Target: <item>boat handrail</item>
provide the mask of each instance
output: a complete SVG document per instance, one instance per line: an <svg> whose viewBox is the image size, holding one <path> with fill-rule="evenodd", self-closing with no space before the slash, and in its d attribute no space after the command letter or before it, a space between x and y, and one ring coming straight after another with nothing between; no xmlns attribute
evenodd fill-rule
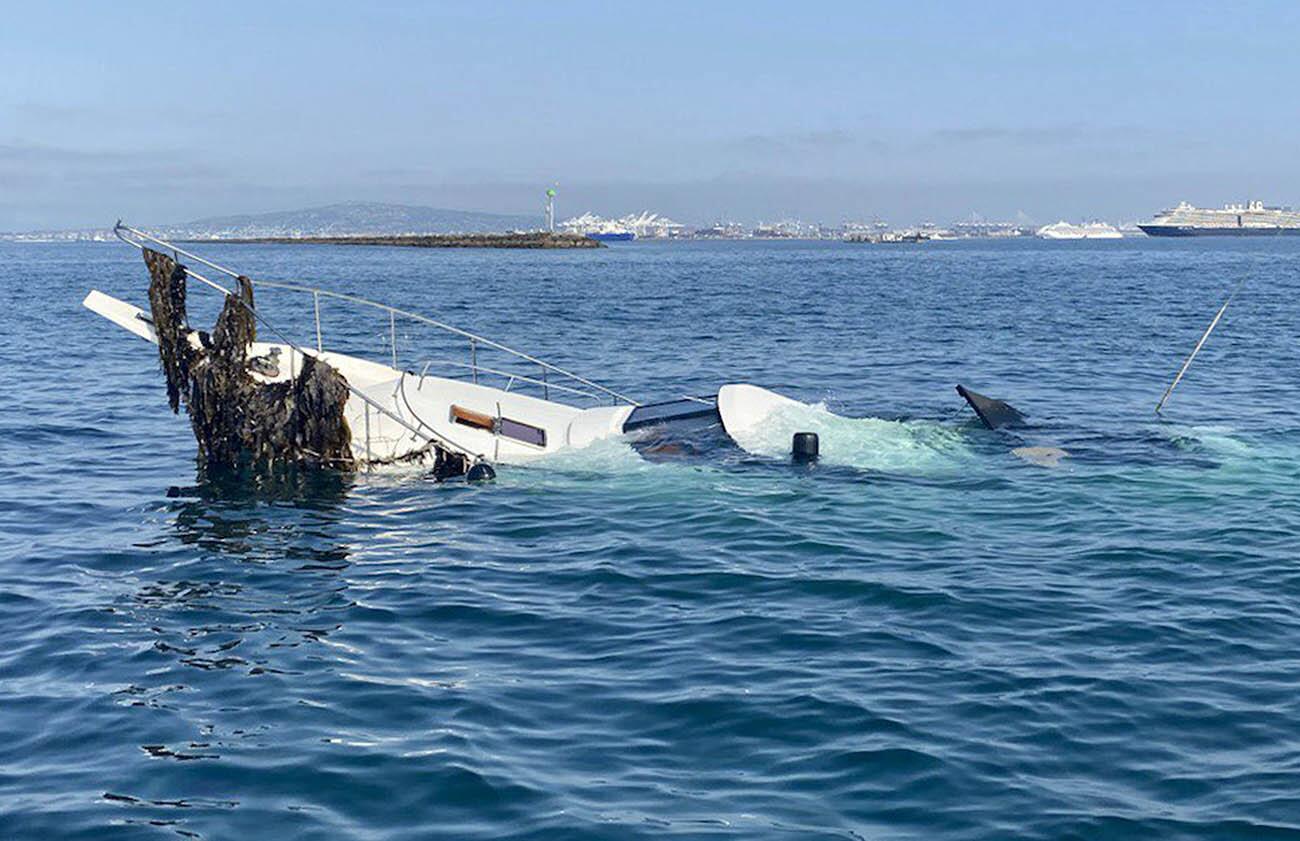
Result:
<svg viewBox="0 0 1300 841"><path fill-rule="evenodd" d="M465 338L471 342L471 356L475 353L478 344L503 352L586 386L614 399L635 406L641 405L639 401L533 356L487 338L423 315L357 296L306 285L279 281L255 280L249 279L254 285L313 295L315 311L318 352L323 352L323 338L321 332L319 313L319 297L332 298L389 312L390 321L398 315ZM142 243L130 239L125 233L153 243L173 252L174 257L180 255L234 278L242 277L240 273L181 248L172 243L125 224L119 219L113 230L118 239L143 250ZM490 373L536 382L525 376L508 372L494 371L478 366L474 360L469 366ZM392 326L392 352L396 363L396 326ZM228 295L228 290L203 278L198 278ZM600 399L579 390L578 392L589 399ZM558 384L542 383L544 387L558 387Z"/></svg>
<svg viewBox="0 0 1300 841"><path fill-rule="evenodd" d="M367 306L422 323L468 339L473 343L498 350L575 381L615 399L633 405L641 405L638 401L553 364L481 336L420 314L357 296L308 286L277 281L254 280L255 285L304 293L342 300L359 305ZM470 365L486 372L527 379L528 378L507 372L495 371L482 366ZM579 392L589 397L593 396L583 392Z"/></svg>
<svg viewBox="0 0 1300 841"><path fill-rule="evenodd" d="M600 400L599 395L586 391L561 384L537 379L515 372L495 369L475 364L446 359L431 359L425 361L422 371L426 373L428 368L432 365L445 365L467 369L477 374L479 372L507 378L513 381L519 381L539 386L544 389L554 389L593 400ZM509 391L509 385L503 390ZM421 380L425 373L421 373Z"/></svg>

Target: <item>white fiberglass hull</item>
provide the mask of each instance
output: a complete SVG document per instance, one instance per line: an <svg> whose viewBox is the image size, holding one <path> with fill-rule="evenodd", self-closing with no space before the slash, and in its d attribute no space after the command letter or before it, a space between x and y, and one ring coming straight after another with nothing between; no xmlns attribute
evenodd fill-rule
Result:
<svg viewBox="0 0 1300 841"><path fill-rule="evenodd" d="M471 457L504 464L523 464L563 450L585 447L594 441L619 435L634 406L628 405L583 409L475 383L432 376L422 376L346 354L307 351L338 370L354 389L343 409L351 431L353 457L363 463L392 462L416 456L434 442ZM82 303L88 308L139 337L157 344L157 337L148 315L140 308L93 290ZM265 373L251 372L255 379L266 383L289 380L300 371L304 355L285 344L255 342L249 350L249 359L268 358L276 361ZM197 344L197 335L191 333L191 342Z"/></svg>

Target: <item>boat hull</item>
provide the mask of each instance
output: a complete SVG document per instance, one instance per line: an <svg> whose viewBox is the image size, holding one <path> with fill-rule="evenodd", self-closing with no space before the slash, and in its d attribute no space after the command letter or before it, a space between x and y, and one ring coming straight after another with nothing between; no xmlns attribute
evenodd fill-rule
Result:
<svg viewBox="0 0 1300 841"><path fill-rule="evenodd" d="M605 242L631 241L635 239L635 234L631 232L611 232L609 233L588 233L586 236L590 239Z"/></svg>
<svg viewBox="0 0 1300 841"><path fill-rule="evenodd" d="M505 464L524 464L566 449L581 449L598 440L619 436L635 407L629 404L585 409L459 379L415 374L362 358L330 351L300 350L285 344L253 342L247 351L250 358L275 360L268 369L250 372L255 381L266 384L287 382L301 372L305 353L333 366L345 379L351 391L343 409L351 434L352 455L361 464L380 464L419 457L433 441L473 459ZM82 305L142 339L157 344L158 338L151 317L139 308L92 289ZM189 342L197 349L203 346L196 330L190 333Z"/></svg>
<svg viewBox="0 0 1300 841"><path fill-rule="evenodd" d="M1138 228L1149 236L1168 237L1233 236L1263 236L1300 235L1300 227L1269 227L1205 226L1186 226L1139 224Z"/></svg>

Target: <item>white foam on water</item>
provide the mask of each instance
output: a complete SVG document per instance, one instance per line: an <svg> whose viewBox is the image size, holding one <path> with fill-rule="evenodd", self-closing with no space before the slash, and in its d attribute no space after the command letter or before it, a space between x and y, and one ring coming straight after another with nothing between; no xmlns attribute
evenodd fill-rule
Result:
<svg viewBox="0 0 1300 841"><path fill-rule="evenodd" d="M931 421L894 421L875 418L848 418L831 413L824 404L800 404L777 407L760 422L738 432L733 437L738 445L751 454L785 459L790 457L792 437L797 432L814 432L820 438L820 462L831 465L902 474L934 474L956 469L972 456L960 430Z"/></svg>
<svg viewBox="0 0 1300 841"><path fill-rule="evenodd" d="M690 494L713 494L716 483L727 479L727 475L697 456L684 456L679 459L646 459L624 438L601 439L579 449L565 449L524 465L503 465L498 468L497 484L536 491L612 494L614 498L626 500L632 498L644 501Z"/></svg>
<svg viewBox="0 0 1300 841"><path fill-rule="evenodd" d="M1210 459L1217 464L1210 474L1220 481L1261 488L1284 486L1300 478L1300 442L1293 435L1267 435L1262 437L1224 426L1171 426L1162 430L1175 447Z"/></svg>
<svg viewBox="0 0 1300 841"><path fill-rule="evenodd" d="M524 469L548 470L578 473L594 473L602 475L617 475L647 471L653 469L655 465L643 459L624 436L596 440L581 448L565 448L523 465Z"/></svg>

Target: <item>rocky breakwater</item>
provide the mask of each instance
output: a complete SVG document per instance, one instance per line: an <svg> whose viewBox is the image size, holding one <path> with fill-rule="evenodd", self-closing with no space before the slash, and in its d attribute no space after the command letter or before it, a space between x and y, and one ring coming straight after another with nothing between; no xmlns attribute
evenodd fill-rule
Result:
<svg viewBox="0 0 1300 841"><path fill-rule="evenodd" d="M432 248L523 248L548 249L603 248L603 243L578 234L539 232L463 234L348 235L344 236L261 237L224 240L231 242L262 243L359 245L398 246Z"/></svg>

